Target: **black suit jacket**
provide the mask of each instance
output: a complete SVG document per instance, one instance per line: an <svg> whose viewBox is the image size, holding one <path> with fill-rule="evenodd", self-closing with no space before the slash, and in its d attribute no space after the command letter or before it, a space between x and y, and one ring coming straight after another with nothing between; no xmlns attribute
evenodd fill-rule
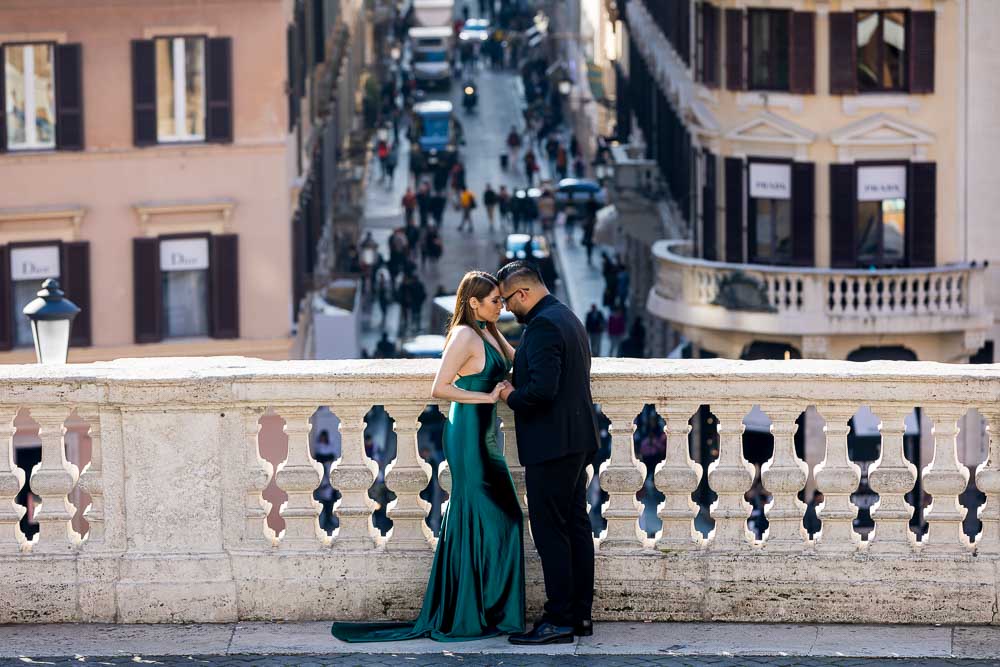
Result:
<svg viewBox="0 0 1000 667"><path fill-rule="evenodd" d="M599 444L599 432L591 394L590 379L591 355L588 336L582 324L571 310L551 295L546 295L524 318L526 325L513 363L513 384L515 389L508 397L507 403L514 412L519 460L524 465L533 465L577 453L595 453Z"/></svg>

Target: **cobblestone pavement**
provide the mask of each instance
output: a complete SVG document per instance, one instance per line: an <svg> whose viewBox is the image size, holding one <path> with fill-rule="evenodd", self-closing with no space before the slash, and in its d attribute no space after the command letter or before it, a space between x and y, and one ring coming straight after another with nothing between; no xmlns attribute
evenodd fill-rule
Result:
<svg viewBox="0 0 1000 667"><path fill-rule="evenodd" d="M267 656L255 655L183 656L136 656L53 658L36 657L0 660L0 667L32 665L155 665L178 666L208 665L214 667L258 666L263 667L317 667L329 665L348 667L374 667L404 665L436 666L499 667L722 667L771 666L780 667L938 667L949 665L968 667L1000 666L1000 660L976 660L943 658L897 659L754 656L708 656L702 657L647 655L610 656L548 655L480 655L458 654L444 651L439 654L370 654Z"/></svg>

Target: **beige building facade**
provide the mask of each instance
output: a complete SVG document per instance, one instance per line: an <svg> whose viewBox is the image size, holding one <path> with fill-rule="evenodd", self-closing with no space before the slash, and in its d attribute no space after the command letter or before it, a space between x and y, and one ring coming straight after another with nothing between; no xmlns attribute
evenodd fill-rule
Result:
<svg viewBox="0 0 1000 667"><path fill-rule="evenodd" d="M340 3L267 0L145 0L141 2L71 2L64 0L13 0L0 7L0 62L4 63L0 191L0 362L22 362L34 359L19 310L44 278L55 277L84 311L74 326L71 362L135 356L243 355L273 359L289 357L295 311L292 218L314 152L310 134L318 123L316 65L337 50L338 64L352 59L350 49L338 48L335 39L350 41L350 30L341 31ZM353 103L338 109L340 125L351 126ZM357 3L347 3L352 26L361 24ZM300 123L290 116L304 107Z"/></svg>

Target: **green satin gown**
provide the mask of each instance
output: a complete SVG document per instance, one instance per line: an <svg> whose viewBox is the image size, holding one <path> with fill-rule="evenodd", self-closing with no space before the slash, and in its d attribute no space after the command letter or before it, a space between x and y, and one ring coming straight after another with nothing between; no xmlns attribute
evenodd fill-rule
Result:
<svg viewBox="0 0 1000 667"><path fill-rule="evenodd" d="M510 474L496 440L496 407L492 404L465 404L452 402L443 438L444 451L452 476L452 492L443 520L421 611L415 622L334 623L331 629L333 636L347 642L394 641L426 637L441 641L462 641L524 631L525 589L522 526L522 515ZM509 373L509 364L497 349L485 341L486 363L483 372L458 378L454 385L470 391L489 392Z"/></svg>

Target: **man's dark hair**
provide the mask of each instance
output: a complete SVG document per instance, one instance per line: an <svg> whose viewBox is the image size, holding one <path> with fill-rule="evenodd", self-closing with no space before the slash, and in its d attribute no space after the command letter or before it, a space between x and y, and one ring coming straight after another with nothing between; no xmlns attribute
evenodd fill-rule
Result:
<svg viewBox="0 0 1000 667"><path fill-rule="evenodd" d="M500 268L496 275L498 282L503 283L508 283L512 281L523 281L534 284L544 284L540 270L535 263L525 260L515 260L507 264Z"/></svg>

